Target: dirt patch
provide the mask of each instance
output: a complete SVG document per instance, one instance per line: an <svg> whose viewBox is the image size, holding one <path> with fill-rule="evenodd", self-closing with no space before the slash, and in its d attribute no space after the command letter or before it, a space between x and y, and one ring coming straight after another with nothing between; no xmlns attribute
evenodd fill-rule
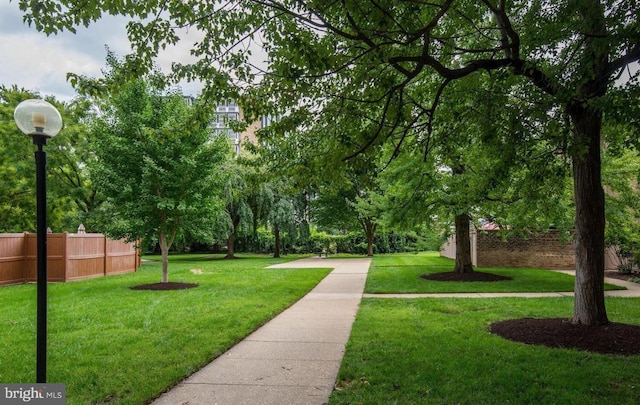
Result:
<svg viewBox="0 0 640 405"><path fill-rule="evenodd" d="M165 283L158 283L139 285L130 288L136 290L180 290L194 288L198 286L198 284L189 283L171 282Z"/></svg>
<svg viewBox="0 0 640 405"><path fill-rule="evenodd" d="M490 282L510 280L513 278L489 273L475 271L471 273L444 272L420 275L421 278L434 281L447 281L478 282Z"/></svg>
<svg viewBox="0 0 640 405"><path fill-rule="evenodd" d="M572 324L568 319L560 318L523 318L521 319L507 320L494 323L489 327L490 332L510 340L533 345L541 345L554 348L570 348L605 354L628 355L640 355L640 326L618 323L612 323L602 326L588 326L577 324Z"/></svg>

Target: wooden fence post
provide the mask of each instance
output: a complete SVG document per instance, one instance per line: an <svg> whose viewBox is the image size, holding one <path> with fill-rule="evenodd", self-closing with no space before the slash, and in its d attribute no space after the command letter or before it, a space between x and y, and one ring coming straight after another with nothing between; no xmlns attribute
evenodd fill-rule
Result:
<svg viewBox="0 0 640 405"><path fill-rule="evenodd" d="M106 267L109 265L109 261L108 240L105 234L102 235L103 240L104 252L104 267L103 265L104 276L107 276L109 273L109 269Z"/></svg>
<svg viewBox="0 0 640 405"><path fill-rule="evenodd" d="M22 270L23 277L23 281L24 283L28 282L27 267L27 256L28 252L27 243L27 235L30 233L25 231L24 233L23 231L23 272Z"/></svg>
<svg viewBox="0 0 640 405"><path fill-rule="evenodd" d="M62 252L63 274L63 278L64 282L68 282L68 271L69 267L68 252L68 233L66 230L62 235ZM51 253L50 249L49 251L49 255Z"/></svg>

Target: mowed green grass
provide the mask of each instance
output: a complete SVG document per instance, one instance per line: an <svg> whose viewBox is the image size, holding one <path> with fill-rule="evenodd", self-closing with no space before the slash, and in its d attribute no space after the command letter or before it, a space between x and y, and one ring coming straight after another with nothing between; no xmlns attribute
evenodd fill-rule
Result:
<svg viewBox="0 0 640 405"><path fill-rule="evenodd" d="M476 271L491 273L513 278L511 280L488 282L454 282L434 281L423 279L420 275L442 272L451 272L454 267L454 260L441 257L436 251L426 253L387 255L374 257L369 273L365 289L365 293L459 293L476 292L480 293L527 292L573 292L575 278L570 275L543 269L515 268L477 268ZM609 290L625 288L607 284L604 289Z"/></svg>
<svg viewBox="0 0 640 405"><path fill-rule="evenodd" d="M154 397L211 361L251 332L292 304L314 287L331 269L264 269L268 266L295 258L277 260L266 257L246 257L235 260L222 260L217 256L190 255L170 257L169 280L199 284L198 288L176 291L135 291L130 287L161 281L160 262L144 263L137 273L66 283L49 284L48 383L66 383L68 404L141 404ZM36 285L28 284L0 288L0 383L35 383Z"/></svg>
<svg viewBox="0 0 640 405"><path fill-rule="evenodd" d="M601 355L577 350L555 349L512 342L492 334L488 330L489 324L501 320L528 317L571 317L573 298L560 298L509 298L487 299L435 298L409 299L364 299L354 325L338 377L337 389L331 395L330 405L411 404L634 404L640 403L640 356ZM606 298L609 318L614 322L640 324L640 301L635 298Z"/></svg>

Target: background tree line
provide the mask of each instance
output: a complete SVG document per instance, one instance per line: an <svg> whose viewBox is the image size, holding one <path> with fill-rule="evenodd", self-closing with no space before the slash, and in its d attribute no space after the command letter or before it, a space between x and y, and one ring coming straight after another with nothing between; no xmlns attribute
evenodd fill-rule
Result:
<svg viewBox="0 0 640 405"><path fill-rule="evenodd" d="M75 232L81 222L88 232L101 232L115 238L143 239L143 249L162 253L188 251L226 252L231 259L236 251L266 253L276 256L288 253L348 253L367 254L438 249L440 233L425 226L409 230L388 226L375 234L364 234L353 187L345 199L343 191L331 188L315 189L309 184L294 184L286 178L290 173L268 169L260 149L246 145L251 151L235 156L226 137L218 135L207 125L214 110L210 105L187 106L176 88L165 87L158 73L136 80L112 92L88 94L66 103L47 97L62 113L65 128L49 145L48 188L49 227L55 232ZM26 90L2 86L0 90L1 172L3 178L0 209L0 232L35 232L35 183L30 139L19 132L13 121L13 110L20 101L41 96ZM113 80L121 66L115 56L110 55L107 72L101 81Z"/></svg>

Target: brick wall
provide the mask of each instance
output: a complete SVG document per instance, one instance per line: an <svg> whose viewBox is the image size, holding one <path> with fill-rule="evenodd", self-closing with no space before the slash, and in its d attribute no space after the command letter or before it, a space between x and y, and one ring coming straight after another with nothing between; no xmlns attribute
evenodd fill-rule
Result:
<svg viewBox="0 0 640 405"><path fill-rule="evenodd" d="M504 241L499 235L497 231L481 231L477 233L477 266L482 267L528 267L552 269L562 269L571 270L575 269L575 261L573 245L571 241L562 241L559 232L555 231L526 238L514 236Z"/></svg>

